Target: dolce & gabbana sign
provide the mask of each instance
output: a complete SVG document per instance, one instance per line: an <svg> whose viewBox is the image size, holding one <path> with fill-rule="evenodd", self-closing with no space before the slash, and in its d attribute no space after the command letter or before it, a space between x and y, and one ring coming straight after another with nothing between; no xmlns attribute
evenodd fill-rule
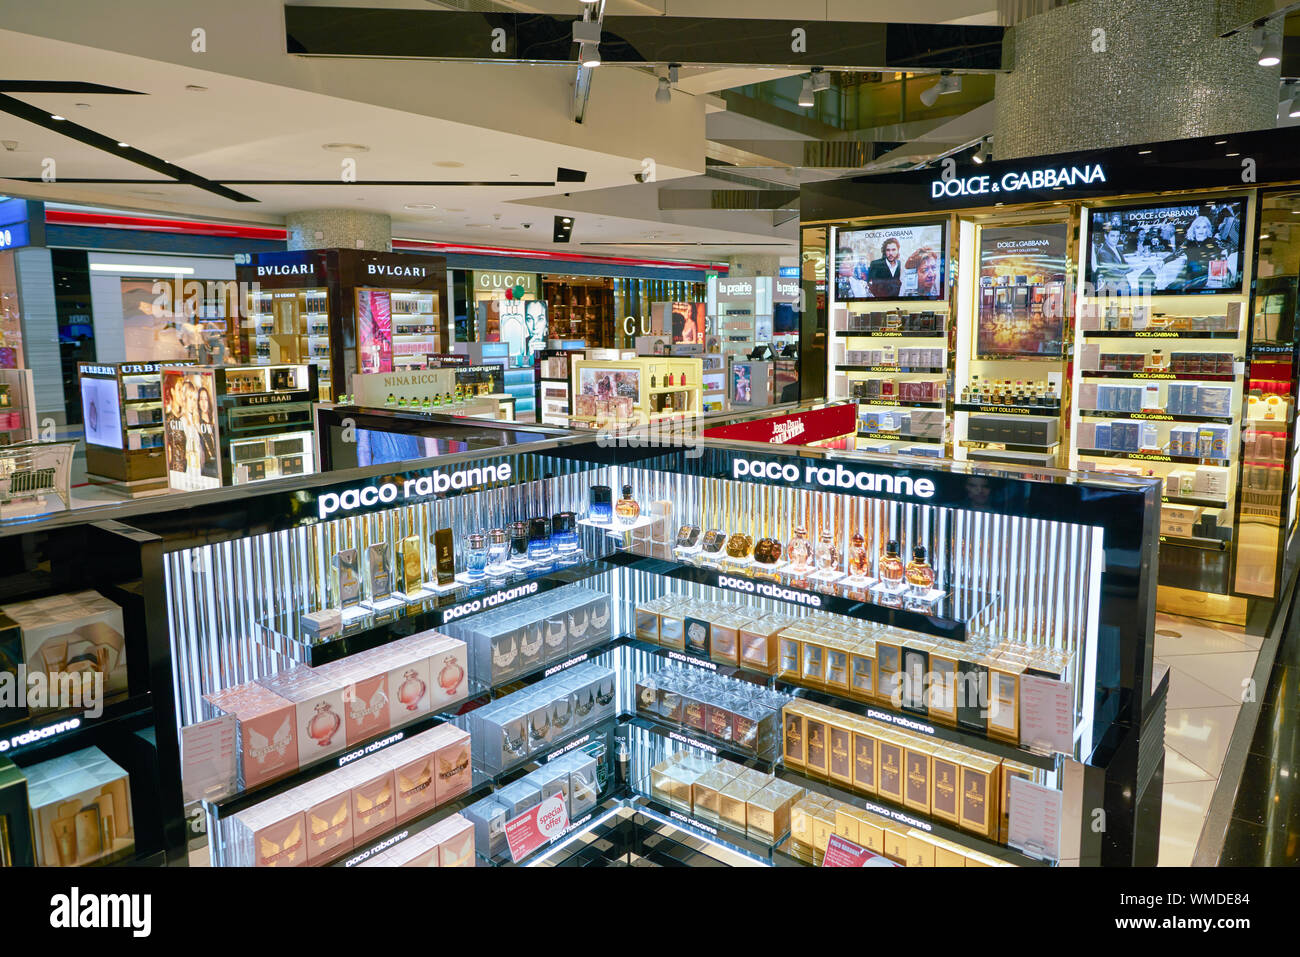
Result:
<svg viewBox="0 0 1300 957"><path fill-rule="evenodd" d="M1041 168L1007 172L998 177L986 174L963 177L952 176L933 179L930 184L930 194L932 199L1012 193L1028 190L1052 189L1106 182L1105 172L1100 164L1085 165L1081 167Z"/></svg>

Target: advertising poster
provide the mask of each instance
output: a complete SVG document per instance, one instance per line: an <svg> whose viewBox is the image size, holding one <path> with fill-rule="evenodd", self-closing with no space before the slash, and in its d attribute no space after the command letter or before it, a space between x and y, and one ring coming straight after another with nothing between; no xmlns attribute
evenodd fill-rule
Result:
<svg viewBox="0 0 1300 957"><path fill-rule="evenodd" d="M979 310L977 332L977 356L982 357L1057 356L1062 355L1065 317L1065 288L1068 228L1064 223L1031 226L982 229L980 239Z"/></svg>
<svg viewBox="0 0 1300 957"><path fill-rule="evenodd" d="M393 372L393 349L391 303L389 291L370 289L358 289L357 294L357 344L362 373Z"/></svg>
<svg viewBox="0 0 1300 957"><path fill-rule="evenodd" d="M220 450L215 397L215 377L211 371L192 371L164 368L162 376L162 397L164 413L165 453L169 485L172 489L195 490L221 487Z"/></svg>
<svg viewBox="0 0 1300 957"><path fill-rule="evenodd" d="M887 300L938 300L944 297L946 260L943 223L933 223L838 231L834 259L836 301Z"/></svg>
<svg viewBox="0 0 1300 957"><path fill-rule="evenodd" d="M748 404L752 402L752 372L750 366L741 364L734 364L732 370L733 385L732 392L732 402L738 404Z"/></svg>
<svg viewBox="0 0 1300 957"><path fill-rule="evenodd" d="M202 320L197 312L203 295L195 290L202 285L192 280L186 283L145 279L123 278L120 283L126 361L153 362L188 359L204 364L223 364L226 360L226 347L223 335L224 321Z"/></svg>
<svg viewBox="0 0 1300 957"><path fill-rule="evenodd" d="M639 393L639 369L610 369L584 368L580 370L579 389L581 394L605 400L621 397L629 398L634 403L638 401Z"/></svg>
<svg viewBox="0 0 1300 957"><path fill-rule="evenodd" d="M86 443L121 450L123 446L123 436L117 379L82 376L80 380Z"/></svg>
<svg viewBox="0 0 1300 957"><path fill-rule="evenodd" d="M1242 291L1241 256L1245 206L1243 198L1219 201L1092 210L1090 216L1087 279L1100 294L1194 294Z"/></svg>
<svg viewBox="0 0 1300 957"><path fill-rule="evenodd" d="M704 343L707 304L702 302L693 303L671 303L672 340L674 344L698 345Z"/></svg>

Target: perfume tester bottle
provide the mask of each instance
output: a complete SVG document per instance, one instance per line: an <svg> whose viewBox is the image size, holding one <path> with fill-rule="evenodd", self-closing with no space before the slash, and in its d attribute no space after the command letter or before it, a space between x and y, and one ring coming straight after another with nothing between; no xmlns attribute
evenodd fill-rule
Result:
<svg viewBox="0 0 1300 957"><path fill-rule="evenodd" d="M622 496L615 506L615 514L619 524L626 527L636 523L640 515L640 506L633 497L633 487L629 484L625 484L622 488Z"/></svg>
<svg viewBox="0 0 1300 957"><path fill-rule="evenodd" d="M880 580L887 586L896 586L903 582L905 574L905 569L899 553L899 543L895 540L889 540L886 545L885 555L880 559L879 568Z"/></svg>
<svg viewBox="0 0 1300 957"><path fill-rule="evenodd" d="M753 554L756 565L760 567L755 571L758 577L779 581L780 577L774 570L780 560L783 550L779 537L774 534L777 522L777 490L769 487L761 497L764 501L761 511L761 524L763 535L755 544Z"/></svg>
<svg viewBox="0 0 1300 957"><path fill-rule="evenodd" d="M474 532L467 537L466 562L466 577L473 581L484 577L488 559L488 547L486 536L481 532Z"/></svg>
<svg viewBox="0 0 1300 957"><path fill-rule="evenodd" d="M725 548L728 558L737 561L747 562L752 551L753 539L751 535L742 530L745 524L746 510L742 504L748 498L745 487L738 487L736 491L736 499L738 507L734 512L729 508L727 518L729 523L734 523L735 531L728 537ZM732 503L728 495L728 507Z"/></svg>
<svg viewBox="0 0 1300 957"><path fill-rule="evenodd" d="M830 511L823 510L823 506L828 506L832 503L819 503L821 529L816 549L817 577L829 580L838 577L840 562L838 537L833 528L833 518Z"/></svg>
<svg viewBox="0 0 1300 957"><path fill-rule="evenodd" d="M907 565L905 571L906 580L912 592L922 594L934 588L935 580L934 568L929 564L925 547L918 545L913 548L912 559Z"/></svg>
<svg viewBox="0 0 1300 957"><path fill-rule="evenodd" d="M727 536L721 528L721 513L722 488L717 480L706 480L709 503L708 513L705 519L705 530L701 538L700 558L705 563L716 563L723 553Z"/></svg>

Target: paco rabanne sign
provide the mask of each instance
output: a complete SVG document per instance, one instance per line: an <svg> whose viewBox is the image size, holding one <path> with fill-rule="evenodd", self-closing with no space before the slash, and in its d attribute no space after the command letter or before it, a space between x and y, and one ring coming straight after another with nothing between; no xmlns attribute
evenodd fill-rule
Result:
<svg viewBox="0 0 1300 957"><path fill-rule="evenodd" d="M804 486L847 491L870 492L924 499L933 498L936 487L931 479L852 469L838 463L834 466L788 462L735 458L732 464L732 479L753 479L788 483L801 482Z"/></svg>
<svg viewBox="0 0 1300 957"><path fill-rule="evenodd" d="M451 491L500 482L510 482L513 472L509 462L495 465L476 466L451 472L435 471L428 475L399 482L392 481L320 494L316 501L319 518L323 520L331 515L381 507L400 501L408 502Z"/></svg>

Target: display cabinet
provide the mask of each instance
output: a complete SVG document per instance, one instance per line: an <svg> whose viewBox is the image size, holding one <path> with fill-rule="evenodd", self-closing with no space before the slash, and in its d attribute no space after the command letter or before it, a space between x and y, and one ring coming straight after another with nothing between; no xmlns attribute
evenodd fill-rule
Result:
<svg viewBox="0 0 1300 957"><path fill-rule="evenodd" d="M394 462L275 483L137 519L166 542L165 572L179 720L189 736L213 719L233 720L254 748L234 747L227 775L203 778L215 862L243 861L244 836L264 828L278 851L297 822L351 793L352 836L319 855L319 863L384 863L395 846L420 855L470 821L481 863L512 864L545 858L570 836L628 811L669 822L753 863L815 863L843 808L859 841L904 865L916 853L953 864L1153 864L1159 825L1165 684L1151 673L1159 489L1150 480L1044 472L1031 478L990 468L706 439L687 449L542 434L520 444L442 455L434 465ZM533 812L552 785L563 793L568 817L557 840L521 850L492 844L494 826ZM373 818L372 805L386 775L395 800L445 748L432 767L458 783L406 817ZM855 736L870 740L878 776L843 768ZM980 810L948 812L952 776L985 798ZM1061 825L1045 830L1005 800L1014 793L1029 807L1055 809ZM259 737L284 725L295 735L269 765ZM914 762L927 781L898 791L885 770ZM446 439L491 427L445 422ZM1094 805L1108 815L1104 833L1091 828Z"/></svg>
<svg viewBox="0 0 1300 957"><path fill-rule="evenodd" d="M34 380L30 369L0 368L0 445L16 444L35 440L37 431L34 385Z"/></svg>
<svg viewBox="0 0 1300 957"><path fill-rule="evenodd" d="M584 280L543 277L543 295L551 325L550 338L580 340L589 348L614 348L618 345L615 323L613 279L594 279Z"/></svg>
<svg viewBox="0 0 1300 957"><path fill-rule="evenodd" d="M85 432L87 473L96 484L109 486L128 495L168 488L164 441L165 436L162 394L162 363L79 363L78 370ZM193 364L174 360L170 365L181 366Z"/></svg>
<svg viewBox="0 0 1300 957"><path fill-rule="evenodd" d="M566 426L573 411L573 394L571 385L573 381L572 364L574 360L586 358L587 352L580 341L562 342L559 348L540 349L535 355L537 365L535 409L537 421L544 425Z"/></svg>
<svg viewBox="0 0 1300 957"><path fill-rule="evenodd" d="M571 361L574 413L569 417L572 425L585 428L599 427L602 423L643 424L698 416L702 408L701 363L700 358L673 356L645 356L632 359L602 360L587 358Z"/></svg>

